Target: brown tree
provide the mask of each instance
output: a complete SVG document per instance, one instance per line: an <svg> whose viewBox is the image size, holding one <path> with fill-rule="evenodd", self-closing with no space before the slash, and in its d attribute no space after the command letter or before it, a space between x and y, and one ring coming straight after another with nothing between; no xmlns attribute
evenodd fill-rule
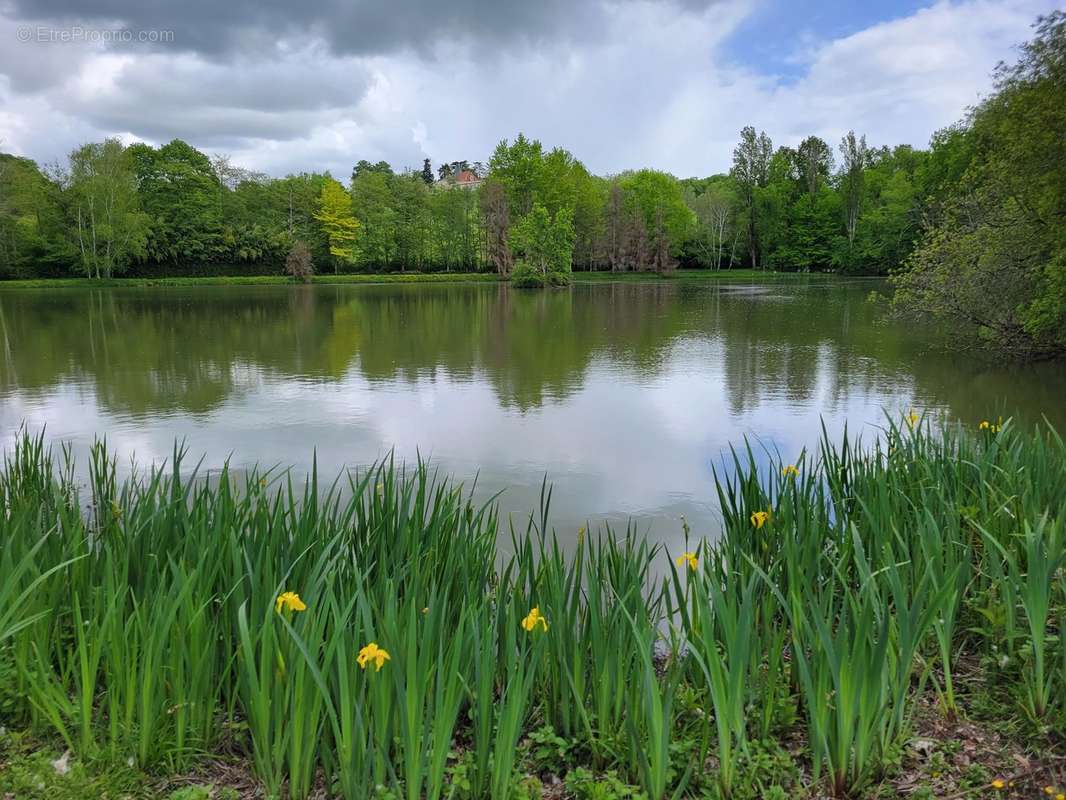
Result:
<svg viewBox="0 0 1066 800"><path fill-rule="evenodd" d="M611 271L615 272L625 269L626 232L626 218L623 188L615 181L611 186L605 210L604 246L603 248L607 263Z"/></svg>
<svg viewBox="0 0 1066 800"><path fill-rule="evenodd" d="M651 255L652 265L656 272L662 273L677 268L677 263L669 253L670 244L665 222L662 206L658 206L655 211L654 222L654 227L651 248Z"/></svg>
<svg viewBox="0 0 1066 800"><path fill-rule="evenodd" d="M487 179L481 187L481 205L483 224L485 228L486 247L489 260L494 266L501 277L510 277L513 265L513 258L509 242L509 209L506 189L498 180Z"/></svg>
<svg viewBox="0 0 1066 800"><path fill-rule="evenodd" d="M289 275L295 280L309 283L313 274L313 265L311 252L303 241L298 240L293 245L286 259L286 269Z"/></svg>

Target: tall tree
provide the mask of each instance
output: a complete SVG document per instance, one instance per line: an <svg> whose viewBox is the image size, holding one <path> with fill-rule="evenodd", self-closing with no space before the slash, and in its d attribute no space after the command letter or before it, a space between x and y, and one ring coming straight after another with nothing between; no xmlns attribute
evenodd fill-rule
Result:
<svg viewBox="0 0 1066 800"><path fill-rule="evenodd" d="M693 213L696 221L689 242L695 252L699 263L717 270L723 269L733 236L732 210L735 204L735 196L725 181L719 181L698 193L692 189L685 189L685 202Z"/></svg>
<svg viewBox="0 0 1066 800"><path fill-rule="evenodd" d="M141 211L129 153L118 139L111 138L103 142L84 145L70 154L69 180L70 192L74 199L77 241L83 267L88 277L107 278L127 267L131 259L144 254L148 217Z"/></svg>
<svg viewBox="0 0 1066 800"><path fill-rule="evenodd" d="M361 171L352 184L352 197L354 212L361 226L360 258L367 267L385 270L391 265L396 250L396 210L393 206L393 197L391 185L396 179L383 171L372 169Z"/></svg>
<svg viewBox="0 0 1066 800"><path fill-rule="evenodd" d="M498 144L489 163L490 174L502 183L507 188L509 204L512 214L520 217L530 212L535 201L544 158L541 143L537 140L528 140L521 132L511 145L506 139Z"/></svg>
<svg viewBox="0 0 1066 800"><path fill-rule="evenodd" d="M481 215L484 225L488 257L499 275L507 278L510 274L514 263L508 238L510 222L506 188L498 180L490 178L484 182L480 188L481 198Z"/></svg>
<svg viewBox="0 0 1066 800"><path fill-rule="evenodd" d="M667 173L645 169L625 174L621 178L621 183L630 199L633 211L641 217L643 230L650 238L650 262L637 262L634 267L641 269L650 267L659 270L668 268L675 256L681 252L681 245L689 236L695 225L694 215L685 204L680 184L677 179Z"/></svg>
<svg viewBox="0 0 1066 800"><path fill-rule="evenodd" d="M625 193L620 183L615 179L610 186L605 210L604 247L607 265L612 272L622 271L625 267L626 239L626 229L627 217L625 203Z"/></svg>
<svg viewBox="0 0 1066 800"><path fill-rule="evenodd" d="M828 181L833 169L833 155L830 146L822 139L813 135L807 137L801 142L796 151L798 167L809 197L813 203L817 195L820 187Z"/></svg>
<svg viewBox="0 0 1066 800"><path fill-rule="evenodd" d="M327 237L335 273L340 272L340 266L354 263L356 256L356 241L360 225L352 211L352 198L340 183L328 178L322 187L317 210L313 217L319 222Z"/></svg>
<svg viewBox="0 0 1066 800"><path fill-rule="evenodd" d="M739 189L741 202L746 218L746 229L749 260L753 268L758 268L760 263L759 224L756 195L758 189L767 185L770 162L773 151L772 142L765 132L761 132L757 135L753 127L747 126L741 130L741 141L733 151L733 165L731 173Z"/></svg>
<svg viewBox="0 0 1066 800"><path fill-rule="evenodd" d="M204 263L214 261L222 252L222 209L220 203L220 184L209 157L181 140L176 139L156 149L142 143L132 145L128 148L137 180L137 187L144 209L153 220L148 255L157 261Z"/></svg>
<svg viewBox="0 0 1066 800"><path fill-rule="evenodd" d="M424 183L428 186L433 184L434 182L433 172L430 159L425 157L420 175Z"/></svg>
<svg viewBox="0 0 1066 800"><path fill-rule="evenodd" d="M840 183L844 204L845 226L849 246L854 246L855 237L862 204L864 184L864 171L869 161L869 152L864 135L856 139L854 131L849 131L842 139L839 147L842 157Z"/></svg>

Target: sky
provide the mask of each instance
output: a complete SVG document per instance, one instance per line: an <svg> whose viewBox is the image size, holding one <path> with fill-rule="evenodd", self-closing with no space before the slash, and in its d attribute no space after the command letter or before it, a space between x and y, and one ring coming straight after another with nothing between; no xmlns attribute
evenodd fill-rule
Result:
<svg viewBox="0 0 1066 800"><path fill-rule="evenodd" d="M178 137L209 153L227 154L236 165L274 175L327 170L343 179L359 159L388 161L395 168L421 168L422 159L487 161L497 142L523 132L549 147L564 146L599 175L648 166L688 177L727 171L742 126L764 129L776 145L794 145L811 133L834 143L851 128L872 144L925 146L933 132L957 120L990 89L995 63L1012 58L1038 15L1055 9L1055 0L900 0L387 0L0 0L0 149L47 163L63 159L77 144L112 136L159 145Z"/></svg>

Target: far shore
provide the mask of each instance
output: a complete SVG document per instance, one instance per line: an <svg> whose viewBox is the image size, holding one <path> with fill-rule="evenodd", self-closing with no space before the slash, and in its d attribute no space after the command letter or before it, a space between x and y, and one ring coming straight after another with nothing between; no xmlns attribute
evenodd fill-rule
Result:
<svg viewBox="0 0 1066 800"><path fill-rule="evenodd" d="M143 277L117 277L105 279L73 278L0 280L0 289L91 288L116 287L165 287L275 285L297 285L290 277L283 275L253 275L249 276ZM604 271L572 273L572 283L671 281L677 280L722 282L786 280L801 277L831 278L840 276L834 273L806 273L743 269L725 270L691 269L664 273L650 272L616 272ZM400 273L355 273L343 274L323 273L312 276L311 283L324 285L418 283L490 283L507 282L494 272L404 272Z"/></svg>

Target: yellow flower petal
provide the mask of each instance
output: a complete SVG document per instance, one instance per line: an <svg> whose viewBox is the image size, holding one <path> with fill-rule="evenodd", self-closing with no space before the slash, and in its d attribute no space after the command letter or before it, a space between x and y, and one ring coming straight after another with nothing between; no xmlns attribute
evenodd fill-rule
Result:
<svg viewBox="0 0 1066 800"><path fill-rule="evenodd" d="M685 552L676 558L676 563L679 567L687 563L690 569L695 570L698 566L698 558L696 553L692 552Z"/></svg>
<svg viewBox="0 0 1066 800"><path fill-rule="evenodd" d="M526 632L533 632L539 624L545 633L548 628L546 620L539 611L539 607L533 607L527 616L522 620L521 625Z"/></svg>
<svg viewBox="0 0 1066 800"><path fill-rule="evenodd" d="M281 613L283 608L296 612L301 612L306 610L307 607L296 592L288 591L281 594L277 597L275 609L277 613Z"/></svg>
<svg viewBox="0 0 1066 800"><path fill-rule="evenodd" d="M371 642L360 650L357 656L357 663L361 669L365 669L368 663L374 662L376 669L375 671L380 671L385 661L392 660L388 652L378 646L376 642Z"/></svg>

